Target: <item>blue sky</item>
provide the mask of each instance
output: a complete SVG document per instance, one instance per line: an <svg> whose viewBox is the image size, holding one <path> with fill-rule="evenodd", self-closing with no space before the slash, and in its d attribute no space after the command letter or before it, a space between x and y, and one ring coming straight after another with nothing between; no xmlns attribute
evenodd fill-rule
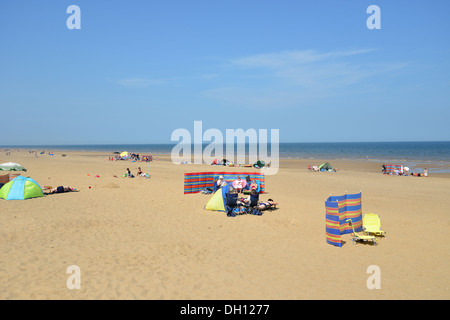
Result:
<svg viewBox="0 0 450 320"><path fill-rule="evenodd" d="M174 129L184 128L193 132L194 120L203 120L203 128L234 129L280 129L280 142L400 141L450 140L449 120L450 116L450 1L363 0L295 1L85 1L22 1L2 0L0 4L0 103L3 121L0 145L61 144L168 143ZM368 5L377 4L381 10L381 30L369 30L366 25ZM81 30L69 30L65 23L70 15L66 11L71 4L81 8Z"/></svg>

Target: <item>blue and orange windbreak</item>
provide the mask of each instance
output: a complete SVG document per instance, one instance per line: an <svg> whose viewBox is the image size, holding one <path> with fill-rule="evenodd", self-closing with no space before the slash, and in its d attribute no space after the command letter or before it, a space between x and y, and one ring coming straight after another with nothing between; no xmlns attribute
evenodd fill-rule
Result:
<svg viewBox="0 0 450 320"><path fill-rule="evenodd" d="M352 233L353 231L346 220L350 219L356 232L362 231L362 193L356 194L349 194L342 196L331 196L325 201L326 215L326 238L328 243L340 247L342 246L340 236L344 234Z"/></svg>

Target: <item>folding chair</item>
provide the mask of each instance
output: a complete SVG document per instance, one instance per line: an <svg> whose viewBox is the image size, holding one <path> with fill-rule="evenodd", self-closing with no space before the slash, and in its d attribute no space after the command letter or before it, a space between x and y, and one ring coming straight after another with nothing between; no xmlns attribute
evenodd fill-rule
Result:
<svg viewBox="0 0 450 320"><path fill-rule="evenodd" d="M372 241L375 246L377 245L376 239L375 236L357 234L353 226L351 219L348 219L345 221L349 223L349 226L351 226L353 231L352 236L352 242L354 245L356 241Z"/></svg>
<svg viewBox="0 0 450 320"><path fill-rule="evenodd" d="M381 223L380 218L378 214L370 213L366 213L363 218L362 221L363 221L363 225L364 233L369 234L371 233L377 235L386 237L386 232L382 230L381 229Z"/></svg>

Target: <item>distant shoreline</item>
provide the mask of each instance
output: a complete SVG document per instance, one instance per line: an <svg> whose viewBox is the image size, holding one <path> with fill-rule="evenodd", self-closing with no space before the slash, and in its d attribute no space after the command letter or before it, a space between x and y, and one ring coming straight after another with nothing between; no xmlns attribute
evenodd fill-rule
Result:
<svg viewBox="0 0 450 320"><path fill-rule="evenodd" d="M423 161L413 160L394 160L364 159L340 158L306 158L283 156L279 156L279 167L285 169L307 169L309 165L319 165L325 162L330 162L333 167L343 170L368 172L381 173L381 164L401 164L409 167L411 172L418 173L422 173L425 167L432 176L446 177L450 177L450 162L444 161L437 161L429 160ZM48 157L51 150L56 158L63 155L104 157L106 158L114 156L111 152L98 150L80 150L60 149L44 150L45 154L41 155L39 150L34 149L40 157L44 156ZM0 152L0 161L3 162L13 161L13 156L14 150L21 152L28 152L32 150L27 148L11 148L12 152L10 156L5 156ZM164 153L150 152L146 154L157 156L161 161L171 161L171 153ZM201 165L208 165L207 161ZM216 168L221 166L211 166ZM142 155L146 153L140 153Z"/></svg>

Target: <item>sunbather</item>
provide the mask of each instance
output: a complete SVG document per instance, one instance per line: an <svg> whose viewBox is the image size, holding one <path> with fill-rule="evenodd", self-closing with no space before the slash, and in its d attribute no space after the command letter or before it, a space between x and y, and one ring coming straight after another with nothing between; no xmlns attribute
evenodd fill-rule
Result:
<svg viewBox="0 0 450 320"><path fill-rule="evenodd" d="M273 199L268 199L267 201L263 202L259 202L257 207L256 208L261 211L264 210L274 208L278 203L273 201Z"/></svg>
<svg viewBox="0 0 450 320"><path fill-rule="evenodd" d="M257 180L253 180L251 184L250 185L250 190L255 190L255 191L257 190L259 186L257 182L255 181Z"/></svg>
<svg viewBox="0 0 450 320"><path fill-rule="evenodd" d="M48 194L61 193L75 191L77 190L73 188L68 186L59 186L56 188L54 188L46 191L43 193Z"/></svg>

